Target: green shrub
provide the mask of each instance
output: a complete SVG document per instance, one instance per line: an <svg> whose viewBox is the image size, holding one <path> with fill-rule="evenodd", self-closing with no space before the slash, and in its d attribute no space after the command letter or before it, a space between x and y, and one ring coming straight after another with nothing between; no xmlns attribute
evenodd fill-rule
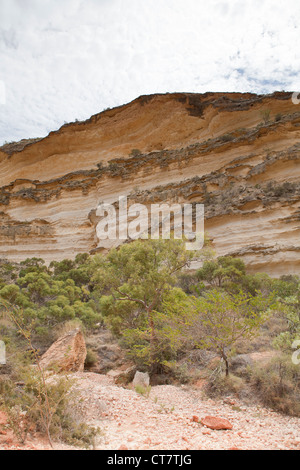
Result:
<svg viewBox="0 0 300 470"><path fill-rule="evenodd" d="M136 385L135 388L136 393L145 397L148 398L150 394L151 390L151 386L145 387L141 385Z"/></svg>
<svg viewBox="0 0 300 470"><path fill-rule="evenodd" d="M180 240L170 240L137 240L129 244L125 244L118 249L112 249L106 258L100 259L98 271L93 278L93 282L98 285L99 290L105 291L111 295L103 295L100 302L101 312L109 328L122 339L123 343L135 361L141 362L143 366L147 366L152 373L161 367L162 351L169 350L170 343L165 329L162 333L160 308L164 297L177 282L177 276L181 269L189 265L194 253L186 250L184 242ZM163 360L170 360L170 357L163 357ZM187 296L181 291L182 296ZM172 329L168 330L172 335Z"/></svg>
<svg viewBox="0 0 300 470"><path fill-rule="evenodd" d="M204 387L204 392L207 396L212 397L218 398L223 397L227 395L234 395L239 397L241 393L245 388L246 385L244 380L240 377L231 374L228 376L224 376L224 373L221 373L221 369L214 374L211 374L206 381Z"/></svg>
<svg viewBox="0 0 300 470"><path fill-rule="evenodd" d="M214 260L204 261L202 268L197 271L197 277L199 281L204 281L208 282L212 286L221 287L225 285L229 282L238 282L245 274L246 269L244 263L241 259L228 256L224 256Z"/></svg>
<svg viewBox="0 0 300 470"><path fill-rule="evenodd" d="M46 435L49 430L52 444L52 439L58 439L68 444L83 447L90 447L93 443L93 439L101 430L89 426L84 423L82 418L74 409L74 404L78 399L78 394L71 389L74 383L69 377L65 376L46 381L47 396L39 372L31 366L27 366L16 373L16 369L14 372L14 380L10 379L5 381L0 382L0 405L7 414L10 427L20 442L25 443L29 431L41 432ZM49 415L49 429L47 429L48 425L45 415Z"/></svg>
<svg viewBox="0 0 300 470"><path fill-rule="evenodd" d="M168 373L177 381L181 384L185 384L189 383L192 379L192 377L187 364L179 364L176 362L167 362L167 360L164 364L166 369L166 373Z"/></svg>
<svg viewBox="0 0 300 470"><path fill-rule="evenodd" d="M258 365L249 371L249 380L253 389L263 404L277 411L288 415L300 417L300 370L299 365L292 364L291 356L286 356L282 355L266 364Z"/></svg>
<svg viewBox="0 0 300 470"><path fill-rule="evenodd" d="M15 344L12 349L13 359L9 355L11 349L7 349L10 372L8 379L0 382L0 405L5 411L8 417L10 426L19 440L24 443L30 429L44 433L47 437L52 448L53 446L52 438L58 438L70 444L89 446L93 444L92 440L99 430L87 426L76 412L74 405L78 399L74 386L75 382L67 376L47 376L40 365L39 355L32 343L32 333L26 324L22 310L11 306L6 301L1 301L2 316L7 317L16 327L18 334L24 341L19 351ZM27 351L23 352L26 347Z"/></svg>

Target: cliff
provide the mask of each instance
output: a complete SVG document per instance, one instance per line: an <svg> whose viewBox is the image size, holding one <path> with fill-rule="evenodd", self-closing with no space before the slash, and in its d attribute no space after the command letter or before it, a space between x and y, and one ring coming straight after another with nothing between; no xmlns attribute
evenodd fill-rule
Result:
<svg viewBox="0 0 300 470"><path fill-rule="evenodd" d="M291 93L276 92L270 95L227 93L190 94L184 93L144 96L126 105L97 114L86 121L67 124L42 139L32 139L5 145L0 148L0 258L19 261L32 256L42 257L47 261L72 258L79 252L96 252L105 245L97 239L96 230L97 219L96 210L100 202L116 202L120 195L128 195L131 203L188 202L205 204L205 229L219 255L229 254L243 258L251 271L262 271L275 276L290 273L300 273L300 108L291 101Z"/></svg>

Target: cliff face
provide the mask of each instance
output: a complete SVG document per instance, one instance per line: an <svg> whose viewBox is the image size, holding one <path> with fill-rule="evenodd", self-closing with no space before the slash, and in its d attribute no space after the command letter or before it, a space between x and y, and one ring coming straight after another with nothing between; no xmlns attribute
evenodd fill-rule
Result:
<svg viewBox="0 0 300 470"><path fill-rule="evenodd" d="M96 252L104 245L96 236L96 210L100 202L116 202L121 194L129 196L130 203L191 202L205 204L205 229L219 255L229 254L243 258L251 271L262 271L277 276L288 273L300 273L300 108L291 102L291 93L277 92L271 95L228 93L187 94L181 93L141 97L129 104L91 117L88 121L69 124L41 139L34 139L0 147L0 257L16 261L35 256L44 258L47 262L75 256L79 252Z"/></svg>

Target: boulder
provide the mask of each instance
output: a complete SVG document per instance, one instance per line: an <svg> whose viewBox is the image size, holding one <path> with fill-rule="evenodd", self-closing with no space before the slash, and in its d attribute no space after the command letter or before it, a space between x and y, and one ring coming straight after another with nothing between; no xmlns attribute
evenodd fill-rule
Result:
<svg viewBox="0 0 300 470"><path fill-rule="evenodd" d="M136 371L136 366L132 364L123 364L122 366L116 369L110 370L107 374L107 376L111 377L114 381L116 384L125 385L129 384L133 379Z"/></svg>
<svg viewBox="0 0 300 470"><path fill-rule="evenodd" d="M84 365L87 352L85 341L80 329L75 329L60 337L43 355L40 360L40 366L44 369L52 368L58 372L82 372L84 369Z"/></svg>
<svg viewBox="0 0 300 470"><path fill-rule="evenodd" d="M226 419L217 417L208 416L201 420L201 424L213 430L231 430L233 427L231 423Z"/></svg>
<svg viewBox="0 0 300 470"><path fill-rule="evenodd" d="M149 387L150 382L150 378L148 373L144 373L137 371L135 374L133 381L133 385L134 387L139 386L146 388Z"/></svg>

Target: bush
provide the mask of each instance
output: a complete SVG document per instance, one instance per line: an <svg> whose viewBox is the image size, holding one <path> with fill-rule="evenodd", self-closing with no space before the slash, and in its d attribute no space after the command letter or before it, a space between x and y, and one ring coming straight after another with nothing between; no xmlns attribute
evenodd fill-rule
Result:
<svg viewBox="0 0 300 470"><path fill-rule="evenodd" d="M291 356L281 356L271 361L267 364L257 366L249 371L249 380L253 389L264 405L269 407L279 412L292 416L300 417L300 370L299 365L294 365L291 360Z"/></svg>
<svg viewBox="0 0 300 470"><path fill-rule="evenodd" d="M136 393L147 398L149 397L151 390L151 386L145 387L141 385L136 385L135 388Z"/></svg>
<svg viewBox="0 0 300 470"><path fill-rule="evenodd" d="M192 381L193 377L189 369L188 364L185 363L181 364L177 363L179 362L165 362L165 364L166 372L170 374L170 376L180 383L181 384L187 384Z"/></svg>
<svg viewBox="0 0 300 470"><path fill-rule="evenodd" d="M221 136L220 139L223 142L228 142L233 140L234 138L234 136L230 134L225 134Z"/></svg>
<svg viewBox="0 0 300 470"><path fill-rule="evenodd" d="M191 295L195 294L195 293L199 287L199 285L197 273L193 273L186 272L179 274L178 281L178 287L179 287L187 294Z"/></svg>
<svg viewBox="0 0 300 470"><path fill-rule="evenodd" d="M74 404L77 400L76 393L73 386L75 382L66 375L57 377L46 375L41 367L38 354L32 343L31 330L27 327L22 310L13 307L2 300L1 304L3 316L8 318L16 326L17 332L25 344L26 351L23 343L19 353L15 343L12 348L13 360L9 356L10 349L7 350L10 368L9 375L6 380L0 382L0 406L4 408L9 420L10 425L17 438L24 444L29 430L43 432L47 437L51 446L53 437L59 438L68 443L85 446L91 446L93 439L99 430L86 425L74 411Z"/></svg>
<svg viewBox="0 0 300 470"><path fill-rule="evenodd" d="M245 274L245 264L241 259L228 256L224 256L214 260L204 261L202 268L197 271L197 277L199 281L204 281L208 282L212 286L217 287L221 287L231 282L238 282Z"/></svg>
<svg viewBox="0 0 300 470"><path fill-rule="evenodd" d="M223 374L221 368L209 376L205 384L204 388L204 392L207 396L212 397L216 397L220 398L229 395L234 395L238 397L244 389L246 384L244 380L240 377L230 374L228 377Z"/></svg>
<svg viewBox="0 0 300 470"><path fill-rule="evenodd" d="M20 442L25 443L29 432L40 432L51 436L49 441L52 446L52 439L59 439L68 444L83 447L90 447L93 443L93 439L101 430L86 425L75 410L74 405L78 399L77 394L72 388L75 382L66 376L47 379L45 387L39 370L25 362L22 364L14 365L14 371L10 378L0 381L0 405L8 416L8 420L10 427Z"/></svg>

